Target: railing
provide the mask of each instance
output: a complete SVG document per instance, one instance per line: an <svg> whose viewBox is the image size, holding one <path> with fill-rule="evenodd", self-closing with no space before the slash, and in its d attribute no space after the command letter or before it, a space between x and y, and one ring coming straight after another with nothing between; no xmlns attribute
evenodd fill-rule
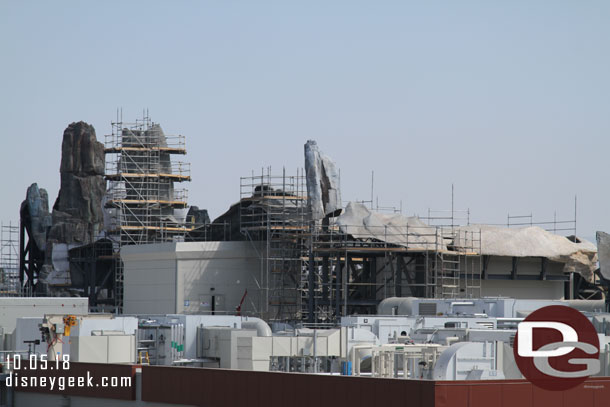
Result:
<svg viewBox="0 0 610 407"><path fill-rule="evenodd" d="M191 175L191 167L189 162L173 161L168 163L144 161L145 160L135 161L124 160L110 160L106 162L106 176L110 178L132 178L140 176L159 176L173 178L189 178Z"/></svg>
<svg viewBox="0 0 610 407"><path fill-rule="evenodd" d="M186 206L188 199L188 191L185 189L171 189L167 188L167 196L158 188L138 188L134 187L132 182L128 181L113 181L106 194L107 201L114 204L119 204L123 203L127 204L134 203L139 203L136 201L154 201L150 203L185 204Z"/></svg>
<svg viewBox="0 0 610 407"><path fill-rule="evenodd" d="M463 230L437 226L372 226L333 224L326 228L318 228L315 233L314 246L319 249L356 248L395 249L399 248L426 251L450 251L463 254L470 253L474 254L480 251L479 243L481 234L480 230Z"/></svg>
<svg viewBox="0 0 610 407"><path fill-rule="evenodd" d="M163 134L158 130L151 128L152 124L115 123L113 127L113 133L105 136L104 145L106 150L113 150L118 153L121 149L128 148L137 149L137 148L154 150L165 149L185 150L185 137L181 135L167 135Z"/></svg>

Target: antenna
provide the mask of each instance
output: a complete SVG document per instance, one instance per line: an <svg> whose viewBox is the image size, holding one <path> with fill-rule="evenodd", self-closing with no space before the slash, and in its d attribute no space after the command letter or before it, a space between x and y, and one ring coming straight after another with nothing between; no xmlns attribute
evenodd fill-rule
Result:
<svg viewBox="0 0 610 407"><path fill-rule="evenodd" d="M371 174L371 209L373 209L374 193L374 172L372 169Z"/></svg>
<svg viewBox="0 0 610 407"><path fill-rule="evenodd" d="M575 193L574 202L574 235L576 238L577 232L577 196Z"/></svg>

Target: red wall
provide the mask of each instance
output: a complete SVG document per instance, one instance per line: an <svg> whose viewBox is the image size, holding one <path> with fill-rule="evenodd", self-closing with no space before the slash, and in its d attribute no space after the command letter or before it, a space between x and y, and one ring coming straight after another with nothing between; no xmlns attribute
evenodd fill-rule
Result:
<svg viewBox="0 0 610 407"><path fill-rule="evenodd" d="M379 406L440 407L610 407L610 377L592 378L574 389L558 392L541 390L525 380L463 381L437 381L369 378L270 372L261 372L215 369L142 366L142 397L144 401L167 403L173 405L192 405L210 407L238 406L267 407L292 406L323 407L327 406L374 407ZM70 371L48 372L33 372L28 374L76 376L85 375L88 370L95 376L132 376L133 387L125 389L100 388L90 389L68 388L62 392L39 389L14 389L18 391L28 391L90 397L129 400L135 400L135 366L79 363L71 363Z"/></svg>
<svg viewBox="0 0 610 407"><path fill-rule="evenodd" d="M486 407L490 406L505 407L543 407L547 406L558 407L605 407L610 406L610 376L601 378L591 378L581 385L566 391L549 391L541 389L524 380L474 381L435 382L435 407Z"/></svg>
<svg viewBox="0 0 610 407"><path fill-rule="evenodd" d="M146 401L203 406L215 406L292 407L355 406L371 407L378 406L408 406L421 407L434 405L434 381L412 381L285 373L238 371L234 370L157 367L144 366L143 371L142 399Z"/></svg>

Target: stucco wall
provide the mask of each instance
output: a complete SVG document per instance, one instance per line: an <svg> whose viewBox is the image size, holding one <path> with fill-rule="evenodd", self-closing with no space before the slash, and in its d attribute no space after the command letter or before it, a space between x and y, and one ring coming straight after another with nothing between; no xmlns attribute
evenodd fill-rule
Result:
<svg viewBox="0 0 610 407"><path fill-rule="evenodd" d="M260 308L259 299L259 290L256 280L260 275L260 259L250 242L178 242L124 247L121 256L125 265L124 313L172 313L203 314L212 312L212 296L215 302L214 311L218 313L233 313L246 289L248 293L241 312L254 314Z"/></svg>

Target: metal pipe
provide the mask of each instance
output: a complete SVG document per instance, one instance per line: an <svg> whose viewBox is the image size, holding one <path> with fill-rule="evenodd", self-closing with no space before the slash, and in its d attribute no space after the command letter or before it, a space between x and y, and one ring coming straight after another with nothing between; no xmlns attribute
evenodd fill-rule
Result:
<svg viewBox="0 0 610 407"><path fill-rule="evenodd" d="M272 336L272 331L268 324L260 318L250 317L242 317L241 325L242 329L257 329L257 336L262 337L268 337Z"/></svg>

